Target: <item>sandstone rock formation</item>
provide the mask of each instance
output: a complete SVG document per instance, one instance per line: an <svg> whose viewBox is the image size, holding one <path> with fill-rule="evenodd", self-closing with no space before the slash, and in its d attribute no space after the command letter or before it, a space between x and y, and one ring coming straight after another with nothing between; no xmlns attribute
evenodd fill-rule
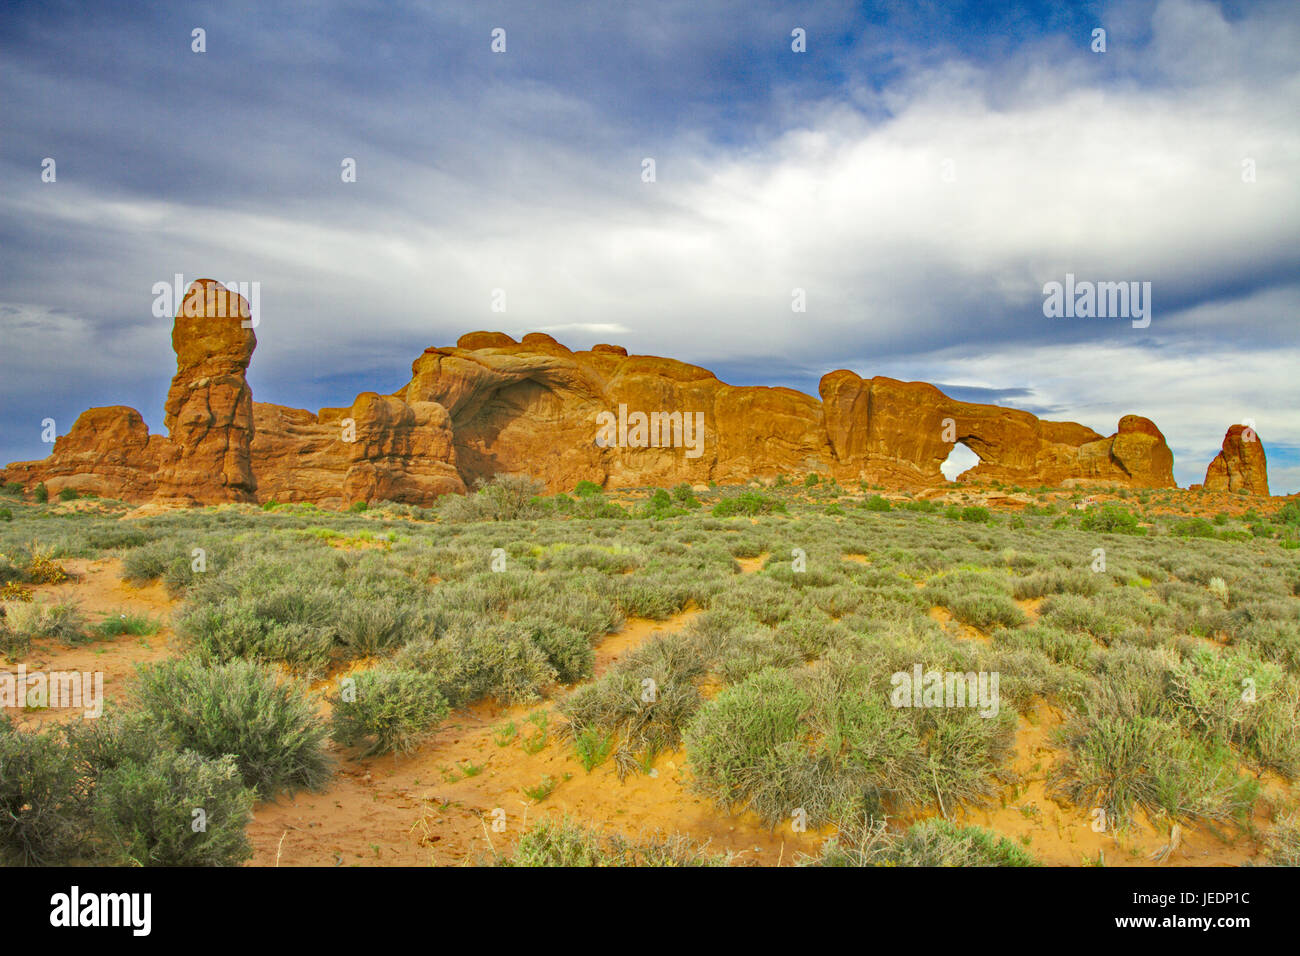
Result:
<svg viewBox="0 0 1300 956"><path fill-rule="evenodd" d="M251 455L258 475L260 500L301 501L335 504L350 502L388 500L416 504L426 504L438 495L466 490L457 468L450 422L446 410L436 403L418 402L408 404L399 398L370 392L359 395L350 408L322 409L319 414L262 403L254 403L256 434Z"/></svg>
<svg viewBox="0 0 1300 956"><path fill-rule="evenodd" d="M3 470L3 480L19 482L28 489L43 481L52 495L66 487L84 493L133 501L146 500L154 494L161 445L167 441L161 436L150 436L147 425L138 411L123 405L88 409L79 416L69 432L56 440L52 454L45 460L13 463Z"/></svg>
<svg viewBox="0 0 1300 956"><path fill-rule="evenodd" d="M156 495L159 499L196 503L254 501L257 484L249 457L254 428L252 394L244 377L257 341L252 327L244 328L250 310L244 298L212 280L199 279L190 286L175 319L171 341L177 356L177 370L164 405L170 441L161 446Z"/></svg>
<svg viewBox="0 0 1300 956"><path fill-rule="evenodd" d="M1126 485L1134 487L1173 487L1173 457L1156 425L1136 415L1123 416L1115 434L1107 438L1077 423L1045 421L1019 410L952 400L930 384L902 382L880 376L867 381L844 369L824 376L820 384L827 433L838 466L831 472L887 484L937 483L943 479L938 469L957 442L967 445L981 460L965 477L1033 485Z"/></svg>
<svg viewBox="0 0 1300 956"><path fill-rule="evenodd" d="M836 371L822 377L819 400L789 388L727 385L706 369L605 344L576 353L542 332L517 341L501 332L469 332L453 347L429 348L414 361L410 382L392 395L363 392L349 406L309 411L253 402L244 375L257 340L237 319L214 316L206 304L219 285L202 279L193 285L172 331L178 369L165 403L169 437L149 436L139 413L122 407L88 411L45 461L13 464L2 477L29 485L44 479L135 501L307 501L329 506L384 499L423 504L499 472L529 472L557 492L586 479L607 487L740 482L816 472L842 480L913 489L947 485L938 467L959 441L981 458L968 477L1026 485L1173 487L1172 455L1156 425L1141 416L1125 415L1109 437L1076 423L1045 421L1021 410L956 401L931 385Z"/></svg>
<svg viewBox="0 0 1300 956"><path fill-rule="evenodd" d="M1269 495L1265 454L1262 443L1253 429L1237 424L1227 430L1220 451L1208 467L1203 487L1207 491L1245 492L1256 495Z"/></svg>

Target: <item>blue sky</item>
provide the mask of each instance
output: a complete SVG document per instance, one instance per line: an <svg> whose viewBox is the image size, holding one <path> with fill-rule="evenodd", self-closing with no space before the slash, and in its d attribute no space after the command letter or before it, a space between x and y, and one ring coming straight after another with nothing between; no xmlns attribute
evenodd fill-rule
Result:
<svg viewBox="0 0 1300 956"><path fill-rule="evenodd" d="M137 406L156 431L173 365L168 320L151 316L152 285L180 274L261 282L262 312L250 379L256 399L313 409L403 385L416 355L472 329L546 330L575 349L603 341L699 363L737 384L785 384L815 394L819 375L836 367L938 384L956 397L1011 405L1111 432L1123 413L1151 416L1173 446L1179 483L1199 482L1228 425L1251 418L1266 447L1274 493L1300 491L1300 335L1300 5L1168 1L1112 4L413 3L289 4L9 4L0 34L0 460L42 458L41 419L53 417L61 434L88 405ZM1045 319L1042 286L1069 273L1096 281L1151 281L1153 322L1142 330L1121 319ZM507 290L507 313L490 312L492 289ZM341 182L342 158L357 160L357 183ZM57 160L57 182L40 181L42 158ZM807 53L790 51L793 27L807 31ZM806 289L808 312L790 312L794 287ZM641 182L642 158L655 158L657 182ZM506 53L489 50L494 27L506 29ZM206 30L207 53L191 52L193 28ZM1106 29L1106 52L1091 51L1093 28Z"/></svg>

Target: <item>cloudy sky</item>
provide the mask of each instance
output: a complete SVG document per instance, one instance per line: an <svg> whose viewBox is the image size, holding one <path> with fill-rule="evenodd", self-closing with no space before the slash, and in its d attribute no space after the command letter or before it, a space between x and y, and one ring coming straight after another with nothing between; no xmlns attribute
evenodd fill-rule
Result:
<svg viewBox="0 0 1300 956"><path fill-rule="evenodd" d="M1010 405L1111 433L1125 412L1155 419L1174 450L1179 483L1200 481L1229 424L1252 419L1267 451L1274 494L1300 489L1300 3L1184 0L1085 4L716 2L215 4L45 3L8 4L0 42L0 460L42 458L41 419L54 418L61 434L88 405L132 404L157 431L174 362L167 319L152 316L153 285L177 274L261 283L258 347L250 374L255 399L314 409L402 386L419 351L476 329L545 330L576 349L607 341L704 365L734 384L784 384L815 394L819 376L834 367L935 383L957 398ZM1044 317L1043 286L1070 273L1080 280L1151 282L1152 320ZM492 312L492 290L506 290L506 313ZM806 312L791 311L793 289L806 290ZM194 28L206 31L206 53L192 51ZM41 181L44 158L55 159L56 181ZM356 160L356 182L340 176L345 157ZM806 32L806 53L792 51L794 29ZM505 30L505 52L492 51L493 29ZM654 159L655 182L643 182L644 159Z"/></svg>

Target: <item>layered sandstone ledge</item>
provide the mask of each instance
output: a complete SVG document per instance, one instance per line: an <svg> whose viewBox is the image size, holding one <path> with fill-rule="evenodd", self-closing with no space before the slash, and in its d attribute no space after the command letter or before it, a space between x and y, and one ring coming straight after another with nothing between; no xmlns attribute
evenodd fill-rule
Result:
<svg viewBox="0 0 1300 956"><path fill-rule="evenodd" d="M211 279L191 284L171 336L179 364L165 403L168 436L150 435L138 411L118 405L84 412L46 460L10 464L0 479L57 490L67 487L125 500L191 503L303 501L329 506L384 499L421 505L499 472L532 474L556 492L585 479L610 488L708 482L728 483L810 473L913 490L946 483L939 466L959 441L981 458L966 478L1035 485L1173 488L1173 456L1154 422L1126 414L1109 437L1075 423L1044 421L1025 411L953 400L931 385L833 370L820 381L821 401L788 388L726 385L705 369L662 357L632 355L614 344L573 352L548 335L533 332L518 342L501 332L469 332L454 347L429 348L413 363L411 382L393 394L361 393L350 406L312 412L253 401L245 376L257 339L232 310L209 307L226 290ZM1206 483L1267 493L1263 448L1252 433L1244 442L1239 431L1211 466ZM702 420L702 437L691 426Z"/></svg>

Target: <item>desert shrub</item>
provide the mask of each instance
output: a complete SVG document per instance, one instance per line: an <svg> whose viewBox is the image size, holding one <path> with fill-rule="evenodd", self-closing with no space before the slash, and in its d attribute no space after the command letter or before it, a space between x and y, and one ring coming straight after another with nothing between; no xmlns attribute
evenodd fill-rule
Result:
<svg viewBox="0 0 1300 956"><path fill-rule="evenodd" d="M1086 708L1088 713L1111 715L1122 721L1139 717L1172 718L1174 714L1170 698L1170 683L1178 658L1176 653L1165 647L1146 648L1121 644L1092 658L1091 663L1097 679L1089 690Z"/></svg>
<svg viewBox="0 0 1300 956"><path fill-rule="evenodd" d="M701 506L690 484L683 482L675 486L672 490L672 494L673 500L683 507L692 510L697 509Z"/></svg>
<svg viewBox="0 0 1300 956"><path fill-rule="evenodd" d="M393 658L395 665L431 674L436 677L438 690L452 707L458 707L489 695L503 703L514 704L538 699L542 688L558 679L556 669L549 661L545 652L530 639L528 629L517 623L507 622L467 627L456 626L439 639L420 638L404 646Z"/></svg>
<svg viewBox="0 0 1300 956"><path fill-rule="evenodd" d="M122 579L137 586L158 579L163 573L169 560L174 559L176 547L173 542L163 539L136 548L123 558Z"/></svg>
<svg viewBox="0 0 1300 956"><path fill-rule="evenodd" d="M463 496L447 495L440 500L441 513L448 521L479 521L484 520L507 521L541 516L543 509L537 497L544 491L544 483L528 476L498 473L489 481L477 479L474 493Z"/></svg>
<svg viewBox="0 0 1300 956"><path fill-rule="evenodd" d="M986 573L966 570L960 570L937 576L928 582L922 593L935 603L947 607L957 619L980 629L987 630L996 625L1014 627L1024 623L1027 619L1024 613L1008 595L1010 584L1003 574Z"/></svg>
<svg viewBox="0 0 1300 956"><path fill-rule="evenodd" d="M962 509L960 513L960 518L962 521L982 523L990 523L992 519L991 515L987 508L979 506L969 506Z"/></svg>
<svg viewBox="0 0 1300 956"><path fill-rule="evenodd" d="M1005 595L992 593L977 593L950 598L947 606L957 619L981 630L988 631L996 626L1007 627L1016 627L1026 622L1027 618L1023 610Z"/></svg>
<svg viewBox="0 0 1300 956"><path fill-rule="evenodd" d="M0 654L11 660L15 660L26 655L31 649L31 638L29 632L14 629L10 621L12 610L0 618ZM5 592L21 587L13 584L5 585ZM15 600L6 592L3 597L7 600Z"/></svg>
<svg viewBox="0 0 1300 956"><path fill-rule="evenodd" d="M4 620L4 628L7 633L6 643L17 651L23 652L35 640L51 640L67 644L79 643L87 640L88 624L78 605L70 603L45 604L32 602L12 605L7 609Z"/></svg>
<svg viewBox="0 0 1300 956"><path fill-rule="evenodd" d="M0 554L0 583L9 583L22 582L28 580L28 574L24 565L20 562L16 562L10 555Z"/></svg>
<svg viewBox="0 0 1300 956"><path fill-rule="evenodd" d="M497 866L541 867L728 866L729 855L708 853L706 847L686 836L654 834L649 837L633 840L617 834L607 835L567 817L559 819L543 819L530 826L520 838L510 856L500 856L494 861Z"/></svg>
<svg viewBox="0 0 1300 956"><path fill-rule="evenodd" d="M203 546L203 562L199 563L192 546L174 538L162 537L131 548L122 558L122 579L138 587L161 579L170 594L179 594L199 582L217 577L235 558L236 552L228 543L207 541ZM201 572L196 567L205 568Z"/></svg>
<svg viewBox="0 0 1300 956"><path fill-rule="evenodd" d="M1089 636L1061 630L1047 625L1036 624L1029 627L1017 629L1001 629L994 632L992 636L995 643L1013 648L1028 649L1040 652L1053 662L1080 668L1086 667L1094 656L1100 652Z"/></svg>
<svg viewBox="0 0 1300 956"><path fill-rule="evenodd" d="M1143 530L1139 525L1137 517L1120 505L1113 503L1107 503L1097 507L1090 507L1084 511L1079 523L1079 529L1087 532L1114 533L1136 535L1142 534Z"/></svg>
<svg viewBox="0 0 1300 956"><path fill-rule="evenodd" d="M725 810L748 807L773 824L802 802L791 803L787 764L800 755L804 730L802 718L813 702L797 685L792 675L782 670L768 668L750 676L740 684L724 689L701 710L685 735L695 788Z"/></svg>
<svg viewBox="0 0 1300 956"><path fill-rule="evenodd" d="M1245 809L1252 799L1235 773L1233 756L1225 749L1213 749L1188 738L1173 720L1144 716L1122 717L1107 713L1092 713L1069 722L1060 734L1069 751L1053 771L1051 787L1079 806L1105 808L1110 819L1118 826L1125 826L1138 808L1153 816L1163 812L1176 819L1226 820Z"/></svg>
<svg viewBox="0 0 1300 956"><path fill-rule="evenodd" d="M217 663L242 659L282 663L306 673L319 672L329 664L334 644L332 632L300 621L279 621L261 614L251 599L232 598L213 605L200 605L184 612L177 620L177 633L188 642L201 661Z"/></svg>
<svg viewBox="0 0 1300 956"><path fill-rule="evenodd" d="M65 487L60 490L58 497L62 501L70 501L77 500L79 496L76 490L70 487Z"/></svg>
<svg viewBox="0 0 1300 956"><path fill-rule="evenodd" d="M592 545L560 546L547 550L538 563L540 569L576 570L589 567L606 574L618 574L630 572L641 566L642 559L639 553L619 546L607 547Z"/></svg>
<svg viewBox="0 0 1300 956"><path fill-rule="evenodd" d="M330 762L323 748L327 731L298 682L281 680L272 668L242 659L208 665L190 657L156 664L139 669L135 692L139 704L175 742L179 749L190 749L213 759L234 754L245 784L266 800L283 791L320 788L331 774Z"/></svg>
<svg viewBox="0 0 1300 956"><path fill-rule="evenodd" d="M37 484L33 491L33 498L39 503L44 503L48 502L49 492L43 482Z"/></svg>
<svg viewBox="0 0 1300 956"><path fill-rule="evenodd" d="M85 532L85 542L87 547L98 551L135 548L146 544L152 538L144 530L128 523L115 522L93 526Z"/></svg>
<svg viewBox="0 0 1300 956"><path fill-rule="evenodd" d="M7 507L0 507L0 520L8 522L13 520L13 514L11 509Z"/></svg>
<svg viewBox="0 0 1300 956"><path fill-rule="evenodd" d="M892 509L890 502L879 494L872 494L862 501L862 507L866 510L876 512L886 512Z"/></svg>
<svg viewBox="0 0 1300 956"><path fill-rule="evenodd" d="M1300 723L1300 700L1295 683L1288 681L1280 668L1239 652L1199 650L1173 668L1170 682L1173 700L1192 721L1192 726L1206 739L1235 746L1264 766L1274 768L1290 779L1300 768L1300 743L1293 732Z"/></svg>
<svg viewBox="0 0 1300 956"><path fill-rule="evenodd" d="M1040 571L1015 579L1012 585L1012 593L1015 598L1021 600L1041 597L1052 594L1068 593L1089 596L1099 593L1105 585L1104 578L1100 575L1088 571L1055 568L1044 571Z"/></svg>
<svg viewBox="0 0 1300 956"><path fill-rule="evenodd" d="M763 495L756 491L749 490L732 497L724 498L716 504L712 510L714 517L722 518L740 515L751 516L772 513L786 513L787 509L784 503L776 498Z"/></svg>
<svg viewBox="0 0 1300 956"><path fill-rule="evenodd" d="M893 653L869 642L854 651L875 659L860 660L837 652L809 671L798 673L768 668L725 690L703 707L685 735L688 755L695 777L693 787L724 808L748 808L773 825L799 807L815 827L857 813L873 814L939 801L945 809L982 800L993 792L989 779L1005 758L1014 735L1015 713L1007 709L988 719L967 708L914 708L892 705L887 678L881 678L917 649L898 647Z"/></svg>
<svg viewBox="0 0 1300 956"><path fill-rule="evenodd" d="M923 499L921 500L911 500L900 502L898 507L910 511L929 514L939 510L939 505L932 501Z"/></svg>
<svg viewBox="0 0 1300 956"><path fill-rule="evenodd" d="M603 489L599 485L587 480L581 480L575 485L573 493L579 498L586 498L603 494Z"/></svg>
<svg viewBox="0 0 1300 956"><path fill-rule="evenodd" d="M24 487L20 482L14 481L4 483L0 489L0 493L12 497L22 497L24 493Z"/></svg>
<svg viewBox="0 0 1300 956"><path fill-rule="evenodd" d="M661 488L655 490L645 505L644 516L656 520L683 514L685 513L684 509L677 507L671 495L667 490Z"/></svg>
<svg viewBox="0 0 1300 956"><path fill-rule="evenodd" d="M595 660L595 649L587 636L573 627L550 620L525 620L519 622L528 628L529 638L544 654L556 673L556 678L563 683L573 683L590 677L593 672Z"/></svg>
<svg viewBox="0 0 1300 956"><path fill-rule="evenodd" d="M1265 857L1270 865L1294 867L1300 866L1300 820L1294 812L1279 821L1263 835L1263 845Z"/></svg>
<svg viewBox="0 0 1300 956"><path fill-rule="evenodd" d="M397 595L363 597L337 601L333 637L353 656L375 656L392 650L427 631L430 622L418 606Z"/></svg>
<svg viewBox="0 0 1300 956"><path fill-rule="evenodd" d="M1235 631L1235 642L1250 650L1262 659L1277 663L1293 673L1300 673L1300 625L1292 621L1266 620L1250 620Z"/></svg>
<svg viewBox="0 0 1300 956"><path fill-rule="evenodd" d="M704 701L696 685L706 672L707 662L693 639L678 634L666 637L655 637L621 658L613 668L594 683L578 688L560 703L558 710L565 719L564 732L573 741L590 734L600 738L611 736L617 740L613 755L616 770L620 777L649 767L659 753L679 747L684 728Z"/></svg>
<svg viewBox="0 0 1300 956"><path fill-rule="evenodd" d="M874 866L933 867L1023 867L1040 865L1031 855L1007 839L979 826L959 826L946 820L933 819L914 824L901 834L890 833L883 822L866 817L840 826L839 832L825 843L818 857L799 860L801 865L844 867Z"/></svg>
<svg viewBox="0 0 1300 956"><path fill-rule="evenodd" d="M620 609L626 616L663 620L680 611L686 602L680 590L667 583L661 583L636 577L628 577L617 582L616 597Z"/></svg>
<svg viewBox="0 0 1300 956"><path fill-rule="evenodd" d="M447 703L438 690L438 678L435 674L382 665L351 676L355 682L350 693L341 688L332 697L331 733L334 739L345 746L363 746L363 756L392 752L406 753L414 749L449 711Z"/></svg>
<svg viewBox="0 0 1300 956"><path fill-rule="evenodd" d="M138 866L235 866L252 857L252 849L244 829L252 817L253 791L245 786L235 759L231 754L213 759L188 750L161 749L140 762L130 759L100 774L94 788L93 817L97 836L114 862ZM195 809L203 811L203 826L195 829Z"/></svg>
<svg viewBox="0 0 1300 956"><path fill-rule="evenodd" d="M1109 643L1120 631L1120 623L1112 618L1101 608L1087 598L1077 594L1063 593L1048 596L1040 607L1040 620L1044 623L1068 631L1088 634L1105 643Z"/></svg>
<svg viewBox="0 0 1300 956"><path fill-rule="evenodd" d="M1195 517L1175 522L1170 529L1171 534L1182 537L1209 538L1214 537L1216 533L1213 524L1203 518Z"/></svg>
<svg viewBox="0 0 1300 956"><path fill-rule="evenodd" d="M50 865L70 862L85 832L84 805L79 798L77 769L72 754L61 744L52 731L25 732L13 726L7 714L0 712L0 861L7 865Z"/></svg>

